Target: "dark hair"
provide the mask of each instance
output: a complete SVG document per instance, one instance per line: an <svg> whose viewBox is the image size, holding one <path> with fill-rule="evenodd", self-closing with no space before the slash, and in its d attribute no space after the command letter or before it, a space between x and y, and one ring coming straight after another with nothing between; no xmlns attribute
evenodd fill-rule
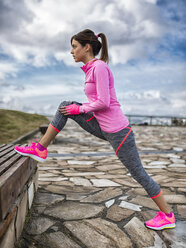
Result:
<svg viewBox="0 0 186 248"><path fill-rule="evenodd" d="M109 63L108 49L107 40L105 34L101 33L100 33L97 35L94 34L94 32L88 29L86 29L82 31L73 36L72 35L71 41L71 45L73 39L77 41L83 46L85 46L87 43L91 45L94 56L98 55L101 49L101 53L100 60L102 60L107 63ZM98 39L99 36L101 39L101 43Z"/></svg>

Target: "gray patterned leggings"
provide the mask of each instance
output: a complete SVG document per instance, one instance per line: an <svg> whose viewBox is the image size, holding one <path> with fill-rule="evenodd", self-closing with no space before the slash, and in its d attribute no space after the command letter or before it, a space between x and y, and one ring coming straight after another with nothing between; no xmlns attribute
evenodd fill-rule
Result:
<svg viewBox="0 0 186 248"><path fill-rule="evenodd" d="M58 111L60 107L65 106L72 104L72 103L68 101L63 101L60 105L54 117L50 124L51 128L52 126L58 133L62 130L66 123L68 118L72 119L76 122L85 130L93 135L109 142L115 151L116 154L120 160L128 170L133 178L143 187L151 198L157 197L161 193L160 187L147 173L144 169L141 162L135 142L134 135L131 127L129 126L115 133L109 133L102 131L96 119L92 113L89 113L77 115L73 115L65 116ZM74 104L81 105L81 103L73 102Z"/></svg>

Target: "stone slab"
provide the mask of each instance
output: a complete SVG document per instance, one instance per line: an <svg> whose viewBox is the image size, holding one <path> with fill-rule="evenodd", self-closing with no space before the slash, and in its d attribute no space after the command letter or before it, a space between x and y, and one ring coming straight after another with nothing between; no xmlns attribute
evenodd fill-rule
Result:
<svg viewBox="0 0 186 248"><path fill-rule="evenodd" d="M186 193L186 187L184 188L180 188L176 189L179 191L177 192Z"/></svg>
<svg viewBox="0 0 186 248"><path fill-rule="evenodd" d="M42 205L46 206L57 203L64 200L66 198L63 196L51 193L47 193L37 192L37 193L34 200L34 204Z"/></svg>
<svg viewBox="0 0 186 248"><path fill-rule="evenodd" d="M183 195L164 195L165 200L169 203L172 204L186 204L186 197Z"/></svg>
<svg viewBox="0 0 186 248"><path fill-rule="evenodd" d="M29 223L27 227L27 233L31 235L35 235L42 234L44 232L53 225L54 225L56 221L50 220L49 218L43 217L39 217L37 218L32 218Z"/></svg>
<svg viewBox="0 0 186 248"><path fill-rule="evenodd" d="M109 187L113 186L117 187L121 186L120 184L116 183L111 180L107 179L91 179L91 181L95 187Z"/></svg>
<svg viewBox="0 0 186 248"><path fill-rule="evenodd" d="M114 204L115 203L115 199L111 199L113 200L110 200L106 202L105 201L105 206L108 208Z"/></svg>
<svg viewBox="0 0 186 248"><path fill-rule="evenodd" d="M106 173L100 172L72 172L70 173L62 173L66 176L69 177L73 177L88 176L94 176L99 175L103 175Z"/></svg>
<svg viewBox="0 0 186 248"><path fill-rule="evenodd" d="M137 188L141 187L141 185L137 183L137 182L132 179L130 179L129 177L126 179L116 179L112 180L122 185L129 187L133 187L134 189L134 187Z"/></svg>
<svg viewBox="0 0 186 248"><path fill-rule="evenodd" d="M62 203L59 205L53 207L47 208L44 212L44 214L57 218L64 220L75 220L84 219L88 218L95 217L99 214L104 210L104 206L100 205L86 204L75 202L68 201L63 203Z"/></svg>
<svg viewBox="0 0 186 248"><path fill-rule="evenodd" d="M159 247L166 248L166 246L162 239L159 237L157 233L151 230L147 229L144 225L144 223L140 221L137 217L133 217L124 227L131 239L135 244L137 248L150 247Z"/></svg>
<svg viewBox="0 0 186 248"><path fill-rule="evenodd" d="M186 227L186 221L177 221L176 224L176 228L174 229L164 230L162 233L162 235L165 241L167 241L172 244L169 246L172 248L185 248L186 240L186 231L185 233Z"/></svg>
<svg viewBox="0 0 186 248"><path fill-rule="evenodd" d="M144 207L147 207L152 209L159 210L159 209L155 203L154 203L152 199L147 197L138 196L134 198L129 202L133 203L138 204Z"/></svg>
<svg viewBox="0 0 186 248"><path fill-rule="evenodd" d="M70 165L91 165L95 163L97 161L86 161L82 160L84 161L72 160L67 160L67 163Z"/></svg>
<svg viewBox="0 0 186 248"><path fill-rule="evenodd" d="M153 166L156 165L154 166L159 165L167 165L171 163L167 161L153 161L148 164L150 166ZM162 167L161 166L161 168L162 168Z"/></svg>
<svg viewBox="0 0 186 248"><path fill-rule="evenodd" d="M72 238L67 236L63 233L59 231L58 232L54 232L52 233L46 234L41 238L40 243L47 246L48 248L48 246L52 248L82 248L76 242L72 240Z"/></svg>
<svg viewBox="0 0 186 248"><path fill-rule="evenodd" d="M92 186L92 185L88 179L82 178L70 178L70 181L74 183L76 185L88 186Z"/></svg>
<svg viewBox="0 0 186 248"><path fill-rule="evenodd" d="M54 177L39 177L38 179L39 181L50 182L58 182L68 180L68 178L62 177L58 177L52 176Z"/></svg>
<svg viewBox="0 0 186 248"><path fill-rule="evenodd" d="M117 222L127 218L131 216L134 212L134 211L126 209L124 209L116 205L114 205L108 209L106 217L107 218L113 221L116 221Z"/></svg>
<svg viewBox="0 0 186 248"><path fill-rule="evenodd" d="M140 209L142 206L134 204L129 202L123 201L122 200L119 206L120 206L120 207L132 210L137 211L141 211L141 209Z"/></svg>
<svg viewBox="0 0 186 248"><path fill-rule="evenodd" d="M118 188L107 188L103 190L98 192L93 195L91 195L87 197L82 200L81 201L81 202L85 202L100 203L102 202L118 196L122 195L122 190Z"/></svg>
<svg viewBox="0 0 186 248"><path fill-rule="evenodd" d="M99 247L104 248L133 248L132 244L130 240L125 233L114 224L105 220L98 218L96 219L87 220L79 221L65 222L64 224L73 234L75 236L88 248L95 248Z"/></svg>
<svg viewBox="0 0 186 248"><path fill-rule="evenodd" d="M147 195L147 192L142 188L130 188L132 189L128 190L126 194L129 195L143 195L143 196Z"/></svg>
<svg viewBox="0 0 186 248"><path fill-rule="evenodd" d="M45 187L46 190L57 194L61 194L76 193L74 192L81 193L88 193L90 194L92 192L96 192L100 190L101 189L97 189L92 187L88 187L76 186L77 187L69 186L65 186L51 185L47 185L49 186Z"/></svg>
<svg viewBox="0 0 186 248"><path fill-rule="evenodd" d="M179 214L182 218L186 218L186 205L177 205L177 210Z"/></svg>
<svg viewBox="0 0 186 248"><path fill-rule="evenodd" d="M98 166L96 168L101 171L107 171L116 169L121 168L123 168L123 165L121 164L108 164L104 165Z"/></svg>

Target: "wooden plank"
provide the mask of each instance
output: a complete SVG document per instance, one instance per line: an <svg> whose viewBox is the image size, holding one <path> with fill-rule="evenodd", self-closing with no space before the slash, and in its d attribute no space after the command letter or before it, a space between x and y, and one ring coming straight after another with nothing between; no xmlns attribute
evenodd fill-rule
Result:
<svg viewBox="0 0 186 248"><path fill-rule="evenodd" d="M0 158L0 176L8 170L14 163L18 161L18 160L22 155L19 154L13 151L12 154L13 154L12 157L9 157L5 158L7 157ZM1 165L2 160L3 162Z"/></svg>
<svg viewBox="0 0 186 248"><path fill-rule="evenodd" d="M3 164L17 154L19 153L17 153L13 150L14 151L11 151L3 156L3 157L0 158L0 169L2 165L3 167Z"/></svg>
<svg viewBox="0 0 186 248"><path fill-rule="evenodd" d="M7 145L5 144L1 144L0 146L0 150L1 149L5 146Z"/></svg>
<svg viewBox="0 0 186 248"><path fill-rule="evenodd" d="M22 157L14 164L1 176L0 177L0 222L3 218L4 219L12 205L15 201L18 196L21 192L24 186L27 182L33 172L36 170L37 166L37 162L27 157Z"/></svg>
<svg viewBox="0 0 186 248"><path fill-rule="evenodd" d="M7 144L9 145L4 145L4 146L0 148L0 152L1 152L12 146L12 144Z"/></svg>
<svg viewBox="0 0 186 248"><path fill-rule="evenodd" d="M2 157L14 149L14 146L10 146L10 147L6 149L1 152L0 153L0 159Z"/></svg>

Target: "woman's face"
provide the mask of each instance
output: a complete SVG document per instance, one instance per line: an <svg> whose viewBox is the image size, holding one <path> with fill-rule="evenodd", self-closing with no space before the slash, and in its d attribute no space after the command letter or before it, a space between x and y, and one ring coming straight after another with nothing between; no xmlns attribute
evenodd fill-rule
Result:
<svg viewBox="0 0 186 248"><path fill-rule="evenodd" d="M77 62L84 62L86 60L87 52L87 47L85 46L83 47L79 42L74 39L72 41L72 48L71 53L76 63Z"/></svg>

